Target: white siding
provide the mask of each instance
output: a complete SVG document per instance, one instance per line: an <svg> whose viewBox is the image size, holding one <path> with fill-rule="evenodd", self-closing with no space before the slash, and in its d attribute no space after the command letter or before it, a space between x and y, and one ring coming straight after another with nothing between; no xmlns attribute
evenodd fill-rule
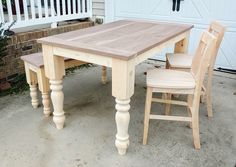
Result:
<svg viewBox="0 0 236 167"><path fill-rule="evenodd" d="M105 8L106 16L105 21L108 22L123 19L147 19L160 21L173 22L183 23L190 24L194 24L194 27L191 32L189 49L190 53L194 53L195 49L201 33L206 29L211 21L215 20L219 21L227 27L227 32L226 32L220 48L216 62L216 67L220 67L232 69L236 69L236 15L235 11L236 1L234 0L189 0L181 1L180 12L172 11L172 0L106 0ZM165 52L169 52L173 51L173 47L171 47L162 52L161 54L155 55L155 58L165 60Z"/></svg>
<svg viewBox="0 0 236 167"><path fill-rule="evenodd" d="M104 0L93 0L92 6L93 10L93 16L96 17L100 17L104 18L105 16L105 4Z"/></svg>

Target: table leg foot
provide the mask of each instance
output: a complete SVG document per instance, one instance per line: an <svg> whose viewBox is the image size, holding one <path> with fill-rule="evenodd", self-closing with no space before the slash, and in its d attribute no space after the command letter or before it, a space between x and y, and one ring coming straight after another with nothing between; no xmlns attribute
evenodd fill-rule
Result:
<svg viewBox="0 0 236 167"><path fill-rule="evenodd" d="M63 88L62 84L62 80L50 80L50 87L52 91L51 95L51 99L54 107L53 118L53 120L56 125L57 129L62 129L64 125L65 119L64 110L63 112L63 107L64 95L62 89Z"/></svg>
<svg viewBox="0 0 236 167"><path fill-rule="evenodd" d="M122 155L126 154L126 151L128 147L129 143L128 126L129 126L130 116L129 111L130 107L129 102L130 104L130 99L121 100L117 99L116 100L116 110L117 110L115 118L116 119L117 131L115 144L118 150L118 152L121 156Z"/></svg>

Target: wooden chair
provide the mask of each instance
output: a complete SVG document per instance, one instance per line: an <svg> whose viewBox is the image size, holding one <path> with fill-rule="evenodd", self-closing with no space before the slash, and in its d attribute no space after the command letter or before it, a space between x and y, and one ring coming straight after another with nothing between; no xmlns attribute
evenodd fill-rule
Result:
<svg viewBox="0 0 236 167"><path fill-rule="evenodd" d="M210 61L211 56L214 51L215 47L216 39L213 35L208 32L204 32L202 35L192 63L190 72L181 71L177 70L165 69L152 69L147 72L147 89L145 109L144 125L143 144L145 145L147 142L148 128L150 119L168 120L175 121L186 121L191 123L192 125L194 145L196 149L200 149L199 124L199 103L202 85L207 68ZM188 117L174 116L170 116L168 112L166 112L166 115L154 115L150 113L151 109L151 102L157 102L176 105L187 106L188 110ZM188 95L188 101L183 101L171 100L171 96L167 99L152 98L152 93L155 92L169 94L181 94Z"/></svg>
<svg viewBox="0 0 236 167"><path fill-rule="evenodd" d="M49 91L50 91L49 82L48 78L46 78L45 73L42 53L35 53L30 55L22 56L21 58L24 62L27 81L30 87L30 91L31 101L33 108L37 108L39 104L39 102L37 94L37 85L42 94L42 98L43 110L44 114L46 117L50 116L51 112L50 108L50 104ZM65 69L82 65L82 64L86 64L86 62L65 58ZM106 68L105 70L103 66L102 73L102 83L106 84Z"/></svg>
<svg viewBox="0 0 236 167"><path fill-rule="evenodd" d="M211 93L212 81L212 77L215 63L217 54L224 35L226 28L218 22L215 21L211 23L207 31L214 35L217 39L215 52L212 56L209 66L208 71L207 83L206 90L204 86L203 85L202 91L202 101L204 101L203 99L206 99L208 115L208 117L212 117L213 116L212 107L212 98ZM192 56L188 54L183 54L179 53L175 54L171 53L167 53L169 54L166 54L166 68L171 69L181 70L184 71L188 71L190 70L193 59L193 56Z"/></svg>

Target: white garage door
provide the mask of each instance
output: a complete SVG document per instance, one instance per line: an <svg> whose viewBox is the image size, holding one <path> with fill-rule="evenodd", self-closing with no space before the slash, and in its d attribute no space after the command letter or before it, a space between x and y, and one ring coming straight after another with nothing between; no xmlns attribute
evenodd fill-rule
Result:
<svg viewBox="0 0 236 167"><path fill-rule="evenodd" d="M172 12L172 0L106 0L106 19L110 21L122 19L144 19L164 21L169 21L173 22L186 23L194 24L194 28L191 33L189 51L194 53L195 46L199 38L201 32L206 29L209 23L214 20L218 20L222 23L227 26L227 32L223 40L218 56L216 63L216 67L220 67L232 69L236 69L236 12L235 8L236 4L236 0L187 0L181 1L180 10L179 12ZM154 56L159 59L164 59L164 52L160 55ZM168 51L172 51L171 47Z"/></svg>

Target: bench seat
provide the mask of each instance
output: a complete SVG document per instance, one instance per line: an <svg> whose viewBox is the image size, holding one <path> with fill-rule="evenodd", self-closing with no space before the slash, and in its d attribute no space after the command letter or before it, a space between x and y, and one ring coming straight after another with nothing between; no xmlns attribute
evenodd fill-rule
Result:
<svg viewBox="0 0 236 167"><path fill-rule="evenodd" d="M29 63L35 66L40 68L43 67L44 67L43 56L42 52L38 52L40 53L34 53L29 55L21 56L21 59L25 62ZM73 59L68 58L64 58L65 60L65 62L73 60Z"/></svg>
<svg viewBox="0 0 236 167"><path fill-rule="evenodd" d="M50 95L49 97L50 87L49 80L45 75L43 56L43 54L41 53L34 53L29 55L23 56L20 58L24 61L27 83L29 84L30 88L31 103L33 107L33 108L37 108L39 104L39 101L37 95L37 89L38 87L41 92L42 96L43 110L46 117L47 117L52 113L50 109ZM68 58L64 58L65 62L65 69L82 65L88 63L86 62L85 62ZM102 67L102 83L105 84L106 82L106 67Z"/></svg>

